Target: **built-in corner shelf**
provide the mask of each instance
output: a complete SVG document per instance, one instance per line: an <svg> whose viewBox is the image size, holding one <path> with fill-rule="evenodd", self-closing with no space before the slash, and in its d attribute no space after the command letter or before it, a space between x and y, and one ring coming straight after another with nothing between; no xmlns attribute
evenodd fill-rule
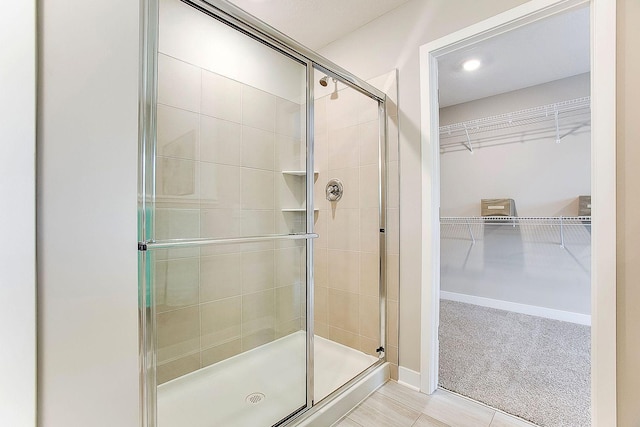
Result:
<svg viewBox="0 0 640 427"><path fill-rule="evenodd" d="M283 212L306 212L306 208L285 208L280 210ZM315 207L314 212L318 212L320 210L316 208Z"/></svg>
<svg viewBox="0 0 640 427"><path fill-rule="evenodd" d="M283 175L302 176L306 176L306 171L302 170L283 170L282 173ZM317 171L314 171L314 175L316 175L320 172Z"/></svg>

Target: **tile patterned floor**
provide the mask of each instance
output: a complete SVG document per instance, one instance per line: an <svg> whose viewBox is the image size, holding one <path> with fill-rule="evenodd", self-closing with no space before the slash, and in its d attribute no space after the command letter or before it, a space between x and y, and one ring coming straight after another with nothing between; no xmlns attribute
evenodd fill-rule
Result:
<svg viewBox="0 0 640 427"><path fill-rule="evenodd" d="M394 381L389 381L370 396L333 427L536 427L532 424L497 411L486 406L443 390L439 390L430 395L419 393Z"/></svg>

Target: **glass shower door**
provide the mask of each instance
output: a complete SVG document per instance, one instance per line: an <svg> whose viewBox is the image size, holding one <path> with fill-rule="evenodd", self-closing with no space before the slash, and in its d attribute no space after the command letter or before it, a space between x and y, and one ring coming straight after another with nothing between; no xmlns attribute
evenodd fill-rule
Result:
<svg viewBox="0 0 640 427"><path fill-rule="evenodd" d="M147 179L151 180L155 200L146 206L148 244L146 250L150 328L154 348L156 426L223 426L272 426L308 406L307 265L311 229L307 204L307 180L314 176L307 173L306 105L307 64L271 47L181 1L160 0L155 147L147 162Z"/></svg>

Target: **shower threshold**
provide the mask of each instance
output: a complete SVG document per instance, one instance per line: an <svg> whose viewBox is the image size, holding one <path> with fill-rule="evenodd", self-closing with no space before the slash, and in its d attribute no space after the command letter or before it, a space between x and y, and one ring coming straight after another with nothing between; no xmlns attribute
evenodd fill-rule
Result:
<svg viewBox="0 0 640 427"><path fill-rule="evenodd" d="M275 341L160 385L157 394L159 427L208 427L217 426L240 427L268 427L289 415L293 411L306 405L306 332L299 331ZM314 381L315 385L315 401L318 402L376 362L377 358L315 335Z"/></svg>

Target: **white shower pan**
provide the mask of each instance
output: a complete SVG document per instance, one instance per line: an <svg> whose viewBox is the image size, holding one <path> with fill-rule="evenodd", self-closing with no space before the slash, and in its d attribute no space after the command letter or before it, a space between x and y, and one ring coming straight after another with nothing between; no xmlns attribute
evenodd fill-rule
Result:
<svg viewBox="0 0 640 427"><path fill-rule="evenodd" d="M306 391L306 378L305 331L299 331L275 341L160 385L157 392L159 427L212 427L216 426L235 427L269 427L289 415L294 409L305 407ZM376 362L377 358L315 335L314 381L315 401L318 402ZM368 380L369 386L374 388L384 382L384 375L378 375L377 385ZM368 394L371 390L355 394L357 399L352 406Z"/></svg>

